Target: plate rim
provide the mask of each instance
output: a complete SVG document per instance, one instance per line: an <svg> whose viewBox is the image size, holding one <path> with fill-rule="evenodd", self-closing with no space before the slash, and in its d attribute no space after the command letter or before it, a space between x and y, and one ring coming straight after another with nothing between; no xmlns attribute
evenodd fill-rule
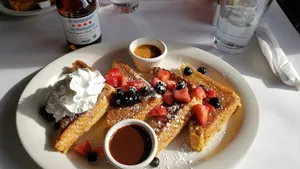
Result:
<svg viewBox="0 0 300 169"><path fill-rule="evenodd" d="M25 11L18 11L10 9L5 6L1 3L0 4L0 12L7 15L14 16L30 16L39 15L53 10L56 9L56 5L51 5L51 6L46 8L33 10Z"/></svg>
<svg viewBox="0 0 300 169"><path fill-rule="evenodd" d="M242 82L243 86L247 87L249 98L251 97L251 101L254 106L255 104L254 111L256 112L256 116L252 116L257 120L255 125L252 126L253 130L251 133L251 137L243 147L243 151L239 151L236 155L236 159L231 162L227 162L227 167L223 165L215 168L234 168L244 157L247 153L256 139L259 127L260 119L260 112L259 105L256 98L254 93L250 86L244 78L236 69L226 62L220 58L210 53L198 48L186 45L173 43L165 43L169 46L173 46L188 47L202 52L214 59L211 59L220 63L226 66L224 67L230 68L231 72L234 71ZM49 168L49 166L44 166L39 160L35 159L29 147L26 146L25 139L24 141L20 134L21 131L18 120L20 118L19 111L20 102L23 97L24 99L24 94L28 87L35 81L37 76L43 72L48 67L54 64L64 58L68 57L68 55L73 55L74 53L87 52L92 48L96 48L100 45L112 45L116 46L121 45L128 44L132 41L125 41L121 42L114 42L102 43L93 45L65 54L51 62L41 69L30 81L23 90L21 95L19 99L18 105L16 111L16 122L17 132L21 142L24 148L33 160L40 166L44 168ZM220 152L213 158L225 158L220 155L225 153ZM244 112L243 122L239 130L244 129L245 116ZM240 132L239 131L232 141L236 140ZM202 167L201 162L194 167ZM236 82L229 80L233 84L236 88ZM200 62L202 62L201 60L196 58L194 55L190 57L195 58ZM223 149L227 149L227 147L233 144L229 144ZM207 64L217 70L218 68Z"/></svg>

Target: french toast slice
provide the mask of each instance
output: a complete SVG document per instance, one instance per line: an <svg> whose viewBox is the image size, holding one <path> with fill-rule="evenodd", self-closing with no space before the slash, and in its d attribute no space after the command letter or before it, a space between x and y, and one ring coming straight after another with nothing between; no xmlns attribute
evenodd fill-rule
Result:
<svg viewBox="0 0 300 169"><path fill-rule="evenodd" d="M31 10L37 8L37 4L38 0L8 0L9 3L11 8L14 10L21 11L26 11Z"/></svg>
<svg viewBox="0 0 300 169"><path fill-rule="evenodd" d="M169 145L172 140L176 137L188 122L190 119L192 115L191 110L192 109L194 105L201 103L201 100L199 100L194 97L192 97L190 101L187 103L177 102L175 101L170 105L163 103L163 105L166 109L168 113L167 116L155 116L151 117L149 116L146 121L154 130L157 136L158 140L158 149L157 153L158 153ZM189 83L184 79L176 74L164 69L157 67L153 69L152 73L153 77L157 77L160 70L164 70L169 72L170 74L170 78L169 80L175 81L177 84L179 81L183 81L187 84L187 88L189 89L189 95L191 95L191 93L194 89L196 85Z"/></svg>
<svg viewBox="0 0 300 169"><path fill-rule="evenodd" d="M95 123L99 121L102 116L106 113L110 105L110 102L114 88L107 84L106 83L101 93L98 95L97 102L93 108L89 111L73 117L64 117L60 122L60 129L59 133L60 133L56 141L55 148L58 150L63 153L67 153L71 146L76 142L78 138L91 128ZM73 63L72 71L74 71L79 68L88 68L93 71L94 69L88 66L88 65L81 61L78 60Z"/></svg>
<svg viewBox="0 0 300 169"><path fill-rule="evenodd" d="M197 151L202 151L203 149L216 133L222 129L236 109L241 106L240 98L235 92L216 82L204 75L199 72L191 66L187 64L182 64L180 68L180 73L183 78L187 81L198 86L203 85L208 89L214 90L216 93L216 97L221 98L221 107L218 109L216 109L208 114L208 123L204 126L200 124L196 116L193 116L189 122L189 144L191 148ZM192 75L186 76L184 73L184 67L190 67L193 71Z"/></svg>
<svg viewBox="0 0 300 169"><path fill-rule="evenodd" d="M144 85L148 87L150 91L148 95L142 97L141 102L133 105L127 106L123 106L119 107L111 106L107 114L104 126L104 129L105 133L115 124L122 120L127 119L132 119L145 120L149 111L156 106L162 104L162 97L155 92L155 91L150 84L137 73L126 64L120 61L116 60L114 60L112 64L112 68L118 68L120 71L121 75L125 76L126 77L128 81L132 81L137 80L141 81L145 84Z"/></svg>

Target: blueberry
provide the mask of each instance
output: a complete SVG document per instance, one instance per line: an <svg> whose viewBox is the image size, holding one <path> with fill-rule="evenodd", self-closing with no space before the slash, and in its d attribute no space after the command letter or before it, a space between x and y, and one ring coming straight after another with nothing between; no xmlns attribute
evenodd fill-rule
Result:
<svg viewBox="0 0 300 169"><path fill-rule="evenodd" d="M130 86L128 90L128 95L131 96L135 96L137 92L137 90L134 86Z"/></svg>
<svg viewBox="0 0 300 169"><path fill-rule="evenodd" d="M134 103L134 98L132 97L125 97L125 101L124 99L126 105L134 105L135 101Z"/></svg>
<svg viewBox="0 0 300 169"><path fill-rule="evenodd" d="M141 96L138 94L135 96L134 95L134 99L135 103L140 103L142 100Z"/></svg>
<svg viewBox="0 0 300 169"><path fill-rule="evenodd" d="M211 97L208 103L213 106L213 107L217 109L221 107L221 100L220 99L216 97L212 97L212 99Z"/></svg>
<svg viewBox="0 0 300 169"><path fill-rule="evenodd" d="M180 80L177 84L177 88L175 89L180 90L187 87L186 81L185 83L183 80Z"/></svg>
<svg viewBox="0 0 300 169"><path fill-rule="evenodd" d="M192 68L188 67L185 67L184 70L184 74L188 76L192 74L193 72Z"/></svg>
<svg viewBox="0 0 300 169"><path fill-rule="evenodd" d="M207 89L204 85L200 85L198 86L203 87L201 88L205 91L207 91Z"/></svg>
<svg viewBox="0 0 300 169"><path fill-rule="evenodd" d="M87 153L87 160L91 162L96 162L94 161L98 160L98 156L96 151L91 151Z"/></svg>
<svg viewBox="0 0 300 169"><path fill-rule="evenodd" d="M166 84L164 82L160 81L156 83L156 86L162 86L166 87Z"/></svg>
<svg viewBox="0 0 300 169"><path fill-rule="evenodd" d="M122 100L119 98L114 98L113 100L113 104L112 102L113 106L121 106L122 104Z"/></svg>
<svg viewBox="0 0 300 169"><path fill-rule="evenodd" d="M204 67L200 67L196 70L199 72L203 74L205 74L207 71L208 70Z"/></svg>
<svg viewBox="0 0 300 169"><path fill-rule="evenodd" d="M60 122L56 122L53 124L53 128L57 130L61 129L60 128Z"/></svg>
<svg viewBox="0 0 300 169"><path fill-rule="evenodd" d="M159 94L164 94L166 91L166 87L161 85L157 85L156 84L155 89Z"/></svg>
<svg viewBox="0 0 300 169"><path fill-rule="evenodd" d="M158 167L160 163L160 161L158 157L156 157L151 161L150 166L153 167Z"/></svg>
<svg viewBox="0 0 300 169"><path fill-rule="evenodd" d="M116 91L116 95L119 99L120 98L124 97L124 91L121 89L117 89Z"/></svg>
<svg viewBox="0 0 300 169"><path fill-rule="evenodd" d="M145 87L142 87L140 91L143 96L147 95L150 91L150 88L147 86L143 86Z"/></svg>

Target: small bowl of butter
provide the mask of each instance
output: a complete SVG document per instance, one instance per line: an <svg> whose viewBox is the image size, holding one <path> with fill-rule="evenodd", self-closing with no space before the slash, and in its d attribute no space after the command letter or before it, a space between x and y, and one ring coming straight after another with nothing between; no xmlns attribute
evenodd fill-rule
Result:
<svg viewBox="0 0 300 169"><path fill-rule="evenodd" d="M166 56L167 52L167 48L165 44L165 43L160 40L152 38L141 38L135 40L130 43L129 48L129 53L131 56L134 62L136 67L142 72L150 72L153 67L157 67L163 58Z"/></svg>

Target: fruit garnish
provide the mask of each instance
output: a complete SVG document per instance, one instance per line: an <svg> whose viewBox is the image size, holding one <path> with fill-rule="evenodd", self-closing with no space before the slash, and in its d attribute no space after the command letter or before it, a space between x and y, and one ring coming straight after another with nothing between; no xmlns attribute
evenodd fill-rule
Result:
<svg viewBox="0 0 300 169"><path fill-rule="evenodd" d="M88 152L92 150L92 148L88 141L86 140L76 145L73 150L74 150L74 152L82 156L86 156Z"/></svg>
<svg viewBox="0 0 300 169"><path fill-rule="evenodd" d="M143 81L137 80L132 80L134 81L129 81L128 80L127 85L132 86L133 86L138 90L140 90L143 86L144 88L144 84L145 85Z"/></svg>
<svg viewBox="0 0 300 169"><path fill-rule="evenodd" d="M156 86L157 82L158 82L162 81L160 80L156 77L153 77L152 81L152 85L155 86Z"/></svg>
<svg viewBox="0 0 300 169"><path fill-rule="evenodd" d="M203 100L201 99L206 98L206 94L202 87L199 86L197 87L194 89L193 89L192 93L192 97L196 97L198 99Z"/></svg>
<svg viewBox="0 0 300 169"><path fill-rule="evenodd" d="M167 116L168 112L167 112L166 108L161 105L159 105L155 107L147 114L150 116Z"/></svg>
<svg viewBox="0 0 300 169"><path fill-rule="evenodd" d="M113 69L109 70L107 74L113 76L118 76L116 77L121 76L120 70L117 68L111 68Z"/></svg>
<svg viewBox="0 0 300 169"><path fill-rule="evenodd" d="M204 67L200 67L196 70L202 74L205 74L207 71L208 70Z"/></svg>
<svg viewBox="0 0 300 169"><path fill-rule="evenodd" d="M215 108L211 105L207 103L203 104L209 108L209 112L211 112L215 110Z"/></svg>
<svg viewBox="0 0 300 169"><path fill-rule="evenodd" d="M193 105L192 112L195 113L201 125L205 126L207 124L208 118L209 107L206 106L201 104L196 104L194 107Z"/></svg>
<svg viewBox="0 0 300 169"><path fill-rule="evenodd" d="M127 85L127 78L125 76L121 75L122 76L118 76L118 87L122 87Z"/></svg>
<svg viewBox="0 0 300 169"><path fill-rule="evenodd" d="M114 87L118 87L119 86L118 77L117 76L113 76L109 74L105 75L104 77L106 81L106 83Z"/></svg>
<svg viewBox="0 0 300 169"><path fill-rule="evenodd" d="M211 97L208 103L213 106L213 107L217 109L221 107L221 100L219 98L215 97L212 98Z"/></svg>
<svg viewBox="0 0 300 169"><path fill-rule="evenodd" d="M189 91L188 88L186 88L179 90L175 90L174 95L175 100L179 102L187 103L190 102L191 99L189 94L188 91Z"/></svg>
<svg viewBox="0 0 300 169"><path fill-rule="evenodd" d="M163 82L167 82L170 78L170 72L166 70L162 69L158 72L157 78L158 76L158 79L162 80Z"/></svg>
<svg viewBox="0 0 300 169"><path fill-rule="evenodd" d="M94 161L98 160L98 155L96 151L89 151L86 156L88 161L92 162L96 162Z"/></svg>
<svg viewBox="0 0 300 169"><path fill-rule="evenodd" d="M167 87L167 89L173 90L171 89L176 89L177 84L176 83L176 82L172 80L168 80L166 83Z"/></svg>
<svg viewBox="0 0 300 169"><path fill-rule="evenodd" d="M99 158L100 157L104 157L105 156L104 151L104 147L103 146L99 146L95 148L94 151L96 151Z"/></svg>
<svg viewBox="0 0 300 169"><path fill-rule="evenodd" d="M163 93L163 100L166 104L171 105L172 105L172 104L174 101L174 95L172 91L171 90L167 90L165 93L164 95Z"/></svg>
<svg viewBox="0 0 300 169"><path fill-rule="evenodd" d="M189 67L185 67L184 70L184 74L188 76L192 74L193 73L193 69Z"/></svg>
<svg viewBox="0 0 300 169"><path fill-rule="evenodd" d="M181 80L177 83L177 88L175 89L180 90L187 87L187 85L185 81Z"/></svg>
<svg viewBox="0 0 300 169"><path fill-rule="evenodd" d="M207 89L206 94L208 98L216 97L216 92L213 90L208 90Z"/></svg>

